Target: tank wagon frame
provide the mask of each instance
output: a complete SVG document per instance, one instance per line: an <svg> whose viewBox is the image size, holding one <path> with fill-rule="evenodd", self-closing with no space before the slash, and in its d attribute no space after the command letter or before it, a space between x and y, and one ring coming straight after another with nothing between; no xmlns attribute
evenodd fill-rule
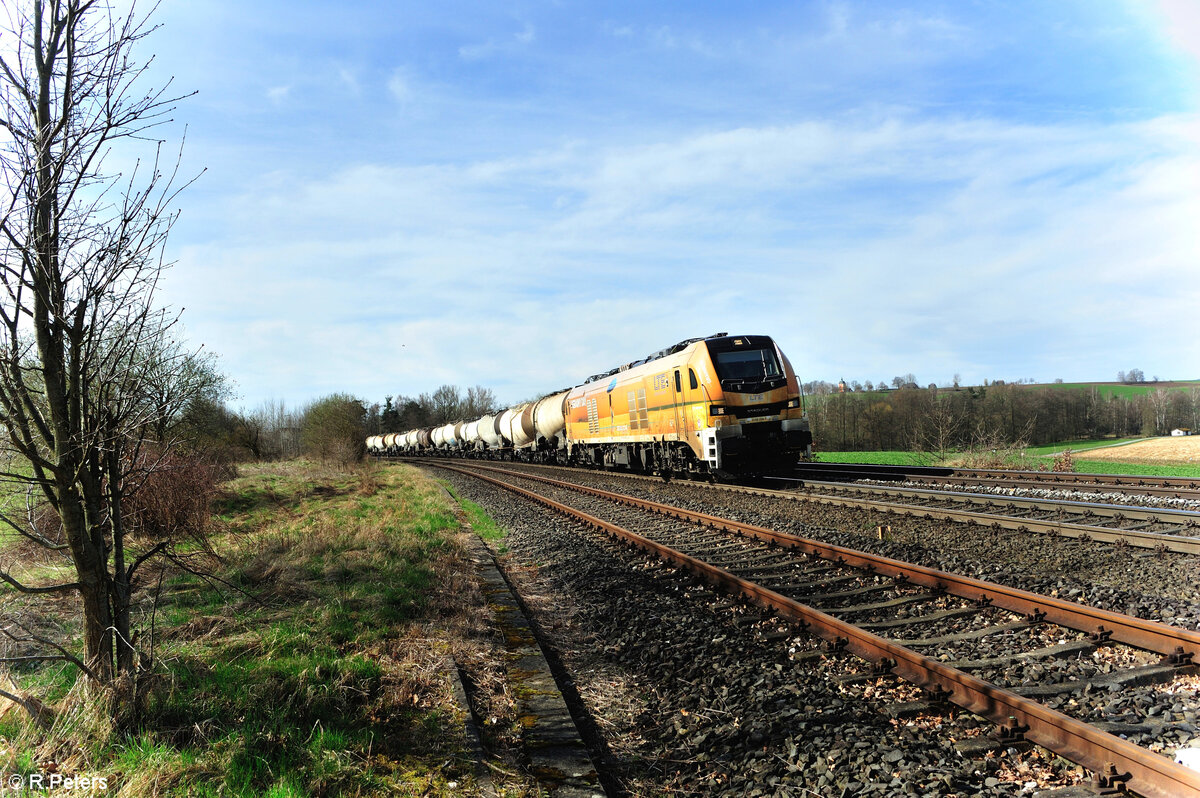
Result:
<svg viewBox="0 0 1200 798"><path fill-rule="evenodd" d="M368 450L377 455L430 454L626 469L641 473L716 478L728 478L784 471L811 454L812 436L803 406L799 382L787 358L768 335L731 336L723 334L687 340L642 359L591 377L582 384L475 420L367 438Z"/></svg>

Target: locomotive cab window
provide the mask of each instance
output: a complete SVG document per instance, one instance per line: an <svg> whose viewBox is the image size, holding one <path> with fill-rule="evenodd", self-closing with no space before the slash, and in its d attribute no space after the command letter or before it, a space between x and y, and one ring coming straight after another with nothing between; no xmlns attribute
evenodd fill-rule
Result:
<svg viewBox="0 0 1200 798"><path fill-rule="evenodd" d="M773 350L763 348L720 352L715 353L715 366L721 380L759 380L779 377L783 373Z"/></svg>
<svg viewBox="0 0 1200 798"><path fill-rule="evenodd" d="M681 375L679 370L674 371L675 385L675 389L677 393L682 391Z"/></svg>
<svg viewBox="0 0 1200 798"><path fill-rule="evenodd" d="M699 386L697 377L693 369L689 368L689 384L691 389L697 389Z"/></svg>

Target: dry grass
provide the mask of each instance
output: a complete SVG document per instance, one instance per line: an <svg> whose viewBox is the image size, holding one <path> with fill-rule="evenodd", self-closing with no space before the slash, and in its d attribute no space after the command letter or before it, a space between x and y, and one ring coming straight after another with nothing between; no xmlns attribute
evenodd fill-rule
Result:
<svg viewBox="0 0 1200 798"><path fill-rule="evenodd" d="M1078 456L1091 460L1101 460L1153 464L1171 464L1186 465L1200 463L1200 435L1154 438L1123 445L1090 449Z"/></svg>

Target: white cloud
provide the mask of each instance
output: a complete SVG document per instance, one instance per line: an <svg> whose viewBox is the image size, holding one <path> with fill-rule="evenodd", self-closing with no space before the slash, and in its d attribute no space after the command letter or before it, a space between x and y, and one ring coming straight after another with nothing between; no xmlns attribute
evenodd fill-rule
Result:
<svg viewBox="0 0 1200 798"><path fill-rule="evenodd" d="M1200 5L1194 0L1157 0L1157 5L1168 23L1164 27L1168 35L1177 47L1189 55L1200 65Z"/></svg>
<svg viewBox="0 0 1200 798"><path fill-rule="evenodd" d="M442 382L489 385L506 401L553 389L681 338L722 330L774 333L809 377L874 379L909 370L931 381L958 370L969 379L1028 376L1103 377L1124 362L1167 376L1200 375L1200 352L1165 352L1160 342L1197 337L1195 265L1200 259L1193 221L1200 216L1200 121L1189 116L1121 125L1017 126L978 120L923 122L898 117L865 124L819 122L703 133L626 148L576 142L557 150L485 162L407 167L363 164L320 179L297 174L255 186L228 207L228 234L185 250L171 283L191 308L188 325L223 355L249 397L310 396L330 386L377 399L385 393L427 391ZM1077 363L1078 374L1042 374L1065 360Z"/></svg>

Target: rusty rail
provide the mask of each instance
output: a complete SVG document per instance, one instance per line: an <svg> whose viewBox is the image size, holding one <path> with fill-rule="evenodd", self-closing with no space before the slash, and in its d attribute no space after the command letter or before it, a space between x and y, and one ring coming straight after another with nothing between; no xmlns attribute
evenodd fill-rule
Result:
<svg viewBox="0 0 1200 798"><path fill-rule="evenodd" d="M671 561L715 586L742 594L753 602L791 620L841 649L848 651L1001 726L1010 739L1025 738L1095 772L1102 786L1126 789L1149 798L1200 798L1200 774L1146 749L922 655L733 574L626 529L523 488L478 473L474 468L524 478L587 493L777 543L891 576L906 574L911 582L939 588L973 598L989 599L995 607L1011 600L1050 621L1075 609L1088 618L1102 617L1114 626L1111 631L1100 625L1099 631L1117 640L1143 625L1165 629L1146 638L1161 645L1168 632L1186 632L1159 624L1131 619L1112 613L904 563L769 530L575 484L475 464L470 469L438 462L437 466L472 476L523 496L616 537L624 539L659 557ZM1192 652L1200 643L1200 634L1184 633Z"/></svg>

